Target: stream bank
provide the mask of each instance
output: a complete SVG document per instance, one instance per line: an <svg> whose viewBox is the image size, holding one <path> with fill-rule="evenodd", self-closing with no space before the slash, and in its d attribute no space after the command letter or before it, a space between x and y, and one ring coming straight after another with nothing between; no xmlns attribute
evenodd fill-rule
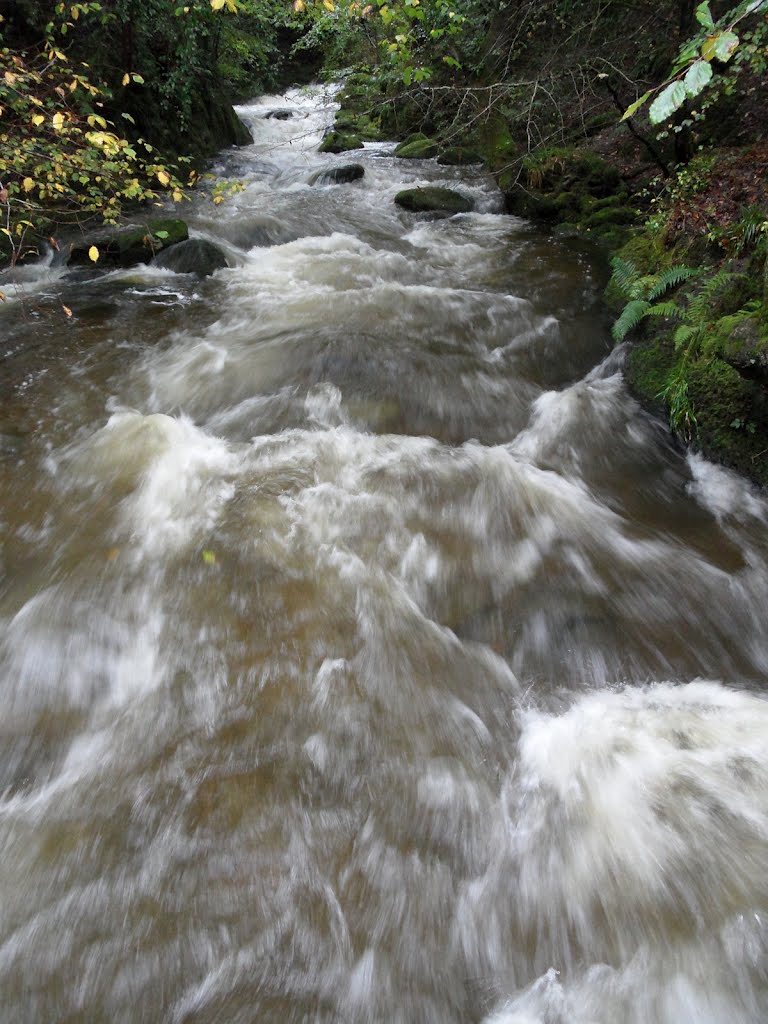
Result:
<svg viewBox="0 0 768 1024"><path fill-rule="evenodd" d="M649 408L664 416L680 442L764 485L768 483L768 166L765 143L730 145L727 137L669 174L648 156L658 149L609 115L596 115L579 145L544 146L529 153L514 137L510 119L490 109L467 130L456 111L436 113L430 105L411 96L393 97L373 76L351 75L339 96L341 107L323 144L329 151L341 152L385 136L402 140L395 154L404 159L436 158L438 163L482 162L493 174L502 191L507 212L526 218L560 236L574 234L596 241L609 263L613 257L634 269L638 281L657 280L676 265L697 270L682 287L672 286L665 294L667 318L655 307L618 338L629 342L625 370L630 391ZM617 319L630 301L643 301L642 285L624 294L614 276L605 296ZM762 121L753 114L750 131L760 137Z"/></svg>

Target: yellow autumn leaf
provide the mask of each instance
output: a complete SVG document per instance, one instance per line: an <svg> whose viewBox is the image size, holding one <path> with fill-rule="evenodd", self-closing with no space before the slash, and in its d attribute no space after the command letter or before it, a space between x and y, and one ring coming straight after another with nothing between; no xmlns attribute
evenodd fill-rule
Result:
<svg viewBox="0 0 768 1024"><path fill-rule="evenodd" d="M65 314L70 319L73 315L71 308L63 304L62 303L62 308Z"/></svg>
<svg viewBox="0 0 768 1024"><path fill-rule="evenodd" d="M0 292L0 301L5 302L7 301L7 298L5 294L1 291Z"/></svg>
<svg viewBox="0 0 768 1024"><path fill-rule="evenodd" d="M53 117L52 121L54 129L59 132L63 128L64 120L64 116L61 112L57 112Z"/></svg>
<svg viewBox="0 0 768 1024"><path fill-rule="evenodd" d="M157 177L163 186L167 186L170 182L170 176L167 172L163 170L159 170L157 173Z"/></svg>
<svg viewBox="0 0 768 1024"><path fill-rule="evenodd" d="M212 9L215 11L220 10L224 7L225 0L210 0Z"/></svg>
<svg viewBox="0 0 768 1024"><path fill-rule="evenodd" d="M304 0L294 0L293 5L293 10L297 13L301 13L306 9L306 5Z"/></svg>
<svg viewBox="0 0 768 1024"><path fill-rule="evenodd" d="M331 12L335 10L335 5L333 0L323 0L323 7L327 10Z"/></svg>
<svg viewBox="0 0 768 1024"><path fill-rule="evenodd" d="M37 114L32 117L32 125L38 126L44 123L45 118L42 114Z"/></svg>
<svg viewBox="0 0 768 1024"><path fill-rule="evenodd" d="M30 192L34 188L35 184L34 180L30 177L25 177L22 182L22 186L25 192Z"/></svg>
<svg viewBox="0 0 768 1024"><path fill-rule="evenodd" d="M130 82L130 75L127 73L125 73L122 79L122 85L125 86L129 84Z"/></svg>
<svg viewBox="0 0 768 1024"><path fill-rule="evenodd" d="M172 192L172 197L177 203L183 199L183 193L177 189Z"/></svg>
<svg viewBox="0 0 768 1024"><path fill-rule="evenodd" d="M100 259L100 253L98 248L94 244L89 248L88 255L91 261L96 262Z"/></svg>

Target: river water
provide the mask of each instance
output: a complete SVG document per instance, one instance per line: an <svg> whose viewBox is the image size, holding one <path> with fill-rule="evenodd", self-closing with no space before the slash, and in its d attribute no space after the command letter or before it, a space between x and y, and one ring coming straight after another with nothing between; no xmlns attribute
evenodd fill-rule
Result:
<svg viewBox="0 0 768 1024"><path fill-rule="evenodd" d="M682 450L628 397L600 306L600 265L579 242L546 238L503 210L492 182L478 173L395 159L386 143L332 158L316 152L334 97L310 88L242 107L256 142L222 157L215 171L247 186L221 207L201 198L184 208L194 233L223 245L231 266L204 280L150 267L101 274L39 266L7 291L2 328L0 474L2 525L0 788L0 1019L10 1022L360 1022L416 1024L743 1024L768 1020L768 670L766 501L742 480ZM476 213L430 221L397 209L392 197L404 185L442 180L475 200ZM365 178L346 185L308 184L315 170L352 161L364 164ZM263 117L273 107L291 108L289 121Z"/></svg>

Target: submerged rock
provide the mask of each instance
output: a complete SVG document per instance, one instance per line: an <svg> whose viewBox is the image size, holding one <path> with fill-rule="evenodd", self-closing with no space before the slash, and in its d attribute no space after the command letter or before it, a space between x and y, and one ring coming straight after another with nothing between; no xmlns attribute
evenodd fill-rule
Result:
<svg viewBox="0 0 768 1024"><path fill-rule="evenodd" d="M342 184L352 182L361 179L365 173L363 166L359 164L345 164L337 167L326 167L312 174L308 181L310 185Z"/></svg>
<svg viewBox="0 0 768 1024"><path fill-rule="evenodd" d="M212 275L216 270L228 267L228 263L222 249L208 240L194 238L181 243L159 253L151 262L155 265L179 273L189 273L194 274L201 278Z"/></svg>
<svg viewBox="0 0 768 1024"><path fill-rule="evenodd" d="M269 110L263 115L264 119L288 120L294 117L295 113L292 109L284 108L279 108L277 109Z"/></svg>
<svg viewBox="0 0 768 1024"><path fill-rule="evenodd" d="M463 195L450 189L436 186L427 186L403 190L397 193L394 200L396 204L405 209L415 212L431 212L451 214L471 212L474 207L474 203Z"/></svg>
<svg viewBox="0 0 768 1024"><path fill-rule="evenodd" d="M111 228L94 233L70 245L68 262L72 265L127 267L151 261L160 251L186 241L189 237L188 227L185 221L175 218L153 218L144 225L124 228ZM89 255L92 245L99 249L99 257L95 265Z"/></svg>

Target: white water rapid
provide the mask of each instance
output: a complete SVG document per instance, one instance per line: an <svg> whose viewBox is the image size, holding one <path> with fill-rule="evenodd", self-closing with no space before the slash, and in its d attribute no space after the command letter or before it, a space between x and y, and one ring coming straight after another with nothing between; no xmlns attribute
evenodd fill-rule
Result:
<svg viewBox="0 0 768 1024"><path fill-rule="evenodd" d="M768 655L768 503L743 480L683 451L627 394L600 303L600 262L577 240L548 238L504 212L494 184L477 170L395 159L388 143L333 157L316 150L333 113L333 95L317 88L262 99L241 109L255 144L223 155L215 171L246 186L219 207L202 197L180 209L196 235L222 247L230 266L203 280L150 266L106 273L39 266L16 282L0 315L2 575L0 607L0 1021L15 1024L764 1024L768 1019ZM392 200L400 188L439 180L473 199L476 212L434 221L400 210ZM365 176L348 184L309 183L319 169L360 162ZM264 116L278 106L293 112L285 121Z"/></svg>

